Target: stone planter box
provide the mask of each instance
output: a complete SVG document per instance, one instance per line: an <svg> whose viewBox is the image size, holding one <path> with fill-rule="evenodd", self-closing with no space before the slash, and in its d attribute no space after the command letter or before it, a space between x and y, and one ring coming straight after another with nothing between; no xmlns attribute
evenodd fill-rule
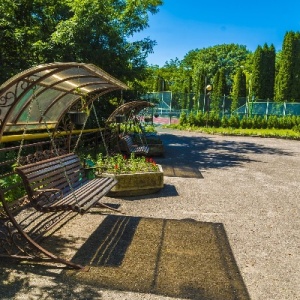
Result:
<svg viewBox="0 0 300 300"><path fill-rule="evenodd" d="M130 174L115 174L103 173L98 176L107 177L115 177L118 181L118 182L107 195L112 197L133 196L151 194L157 192L162 189L164 185L164 181L163 172L161 165L157 165L159 166L159 172L145 172Z"/></svg>

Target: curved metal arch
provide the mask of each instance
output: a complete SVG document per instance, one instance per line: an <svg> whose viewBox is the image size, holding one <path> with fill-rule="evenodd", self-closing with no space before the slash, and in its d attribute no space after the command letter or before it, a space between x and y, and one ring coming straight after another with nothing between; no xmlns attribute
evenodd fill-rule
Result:
<svg viewBox="0 0 300 300"><path fill-rule="evenodd" d="M134 114L137 114L142 110L148 107L152 108L155 107L155 104L153 103L141 100L136 100L138 101L133 101L125 103L117 108L116 109L109 117L106 122L107 123L114 123L115 121L115 117L118 115L125 115L127 120L127 117L134 112Z"/></svg>
<svg viewBox="0 0 300 300"><path fill-rule="evenodd" d="M102 94L115 90L121 90L129 88L125 84L94 65L81 63L69 62L71 63L53 63L37 66L24 71L14 76L6 82L0 88L0 137L6 132L23 130L24 120L34 96L42 107L44 116L50 124L54 124L54 128L58 124L62 117L72 105L78 101L80 97L76 89L84 89L84 92L91 98L90 102L97 98ZM38 129L44 126L42 121L43 117L39 116L37 105L34 104L34 112L30 120L31 129ZM34 87L36 87L35 94L33 92Z"/></svg>
<svg viewBox="0 0 300 300"><path fill-rule="evenodd" d="M105 94L110 93L108 92L112 92L116 90L120 90L117 88L113 88L103 91L101 91L101 92L94 95L93 96L87 104L89 105L94 101ZM62 114L61 115L56 125L55 130L56 131L58 126L59 126L60 123L66 113L68 112L69 108L66 108ZM75 100L74 104L76 102Z"/></svg>

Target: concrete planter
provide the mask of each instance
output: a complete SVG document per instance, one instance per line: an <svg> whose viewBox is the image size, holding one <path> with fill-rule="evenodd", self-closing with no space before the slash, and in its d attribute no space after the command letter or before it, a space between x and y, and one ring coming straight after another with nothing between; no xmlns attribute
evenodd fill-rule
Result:
<svg viewBox="0 0 300 300"><path fill-rule="evenodd" d="M161 165L157 165L159 166L159 171L155 172L145 172L130 174L116 174L102 173L101 176L108 177L115 177L118 181L118 182L107 195L112 197L133 196L151 194L157 192L162 189L164 185L164 181L163 172Z"/></svg>

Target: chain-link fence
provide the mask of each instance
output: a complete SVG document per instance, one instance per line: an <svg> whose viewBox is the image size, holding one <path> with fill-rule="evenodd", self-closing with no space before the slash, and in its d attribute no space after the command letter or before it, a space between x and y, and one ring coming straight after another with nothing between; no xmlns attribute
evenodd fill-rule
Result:
<svg viewBox="0 0 300 300"><path fill-rule="evenodd" d="M148 93L142 96L142 99L157 104L154 110L154 114L157 114L163 117L169 117L178 118L183 111L187 113L187 114L192 111L211 111L213 106L212 101L209 97L209 95L204 96L203 94L197 96L195 93L174 93L170 91L165 91L163 92L158 92ZM247 97L239 98L237 105L237 109L233 111L231 110L232 100L230 96L224 95L218 102L217 106L219 111L220 116L225 116L229 117L233 114L239 115L242 119L243 116L267 116L273 115L280 116L293 115L300 116L300 103L290 102L281 102L267 101L263 99L253 99L249 100Z"/></svg>

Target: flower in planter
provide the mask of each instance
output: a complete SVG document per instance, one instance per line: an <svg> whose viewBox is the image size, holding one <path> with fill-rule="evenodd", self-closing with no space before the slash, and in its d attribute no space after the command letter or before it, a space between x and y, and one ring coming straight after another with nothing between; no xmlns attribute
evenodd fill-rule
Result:
<svg viewBox="0 0 300 300"><path fill-rule="evenodd" d="M113 156L104 156L101 154L99 154L96 162L96 166L100 173L124 174L130 174L144 172L155 172L159 171L159 167L152 158L137 157L133 154L129 157L124 156L120 154Z"/></svg>

